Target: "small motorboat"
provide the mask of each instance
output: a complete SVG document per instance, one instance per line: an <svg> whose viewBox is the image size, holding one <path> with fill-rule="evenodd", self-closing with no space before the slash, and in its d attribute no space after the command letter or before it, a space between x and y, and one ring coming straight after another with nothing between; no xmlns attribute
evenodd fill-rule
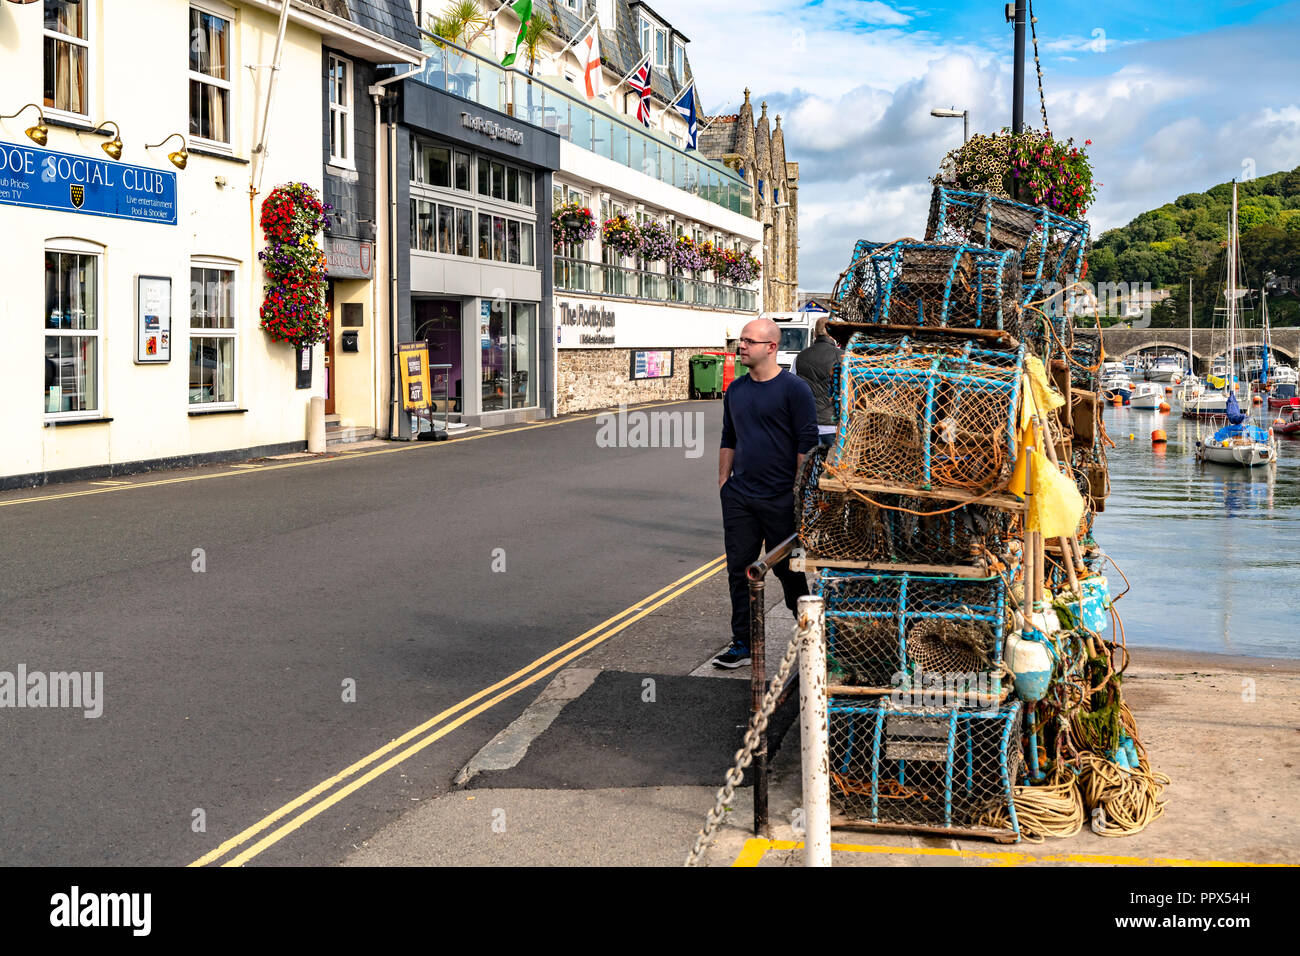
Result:
<svg viewBox="0 0 1300 956"><path fill-rule="evenodd" d="M1117 396L1127 405L1134 388L1134 384L1128 370L1124 364L1119 362L1103 362L1099 374L1099 391L1108 402Z"/></svg>
<svg viewBox="0 0 1300 956"><path fill-rule="evenodd" d="M1183 376L1183 371L1178 356L1165 355L1157 357L1147 369L1147 380L1153 382L1178 384Z"/></svg>
<svg viewBox="0 0 1300 956"><path fill-rule="evenodd" d="M1276 434L1286 436L1295 436L1300 437L1300 403L1289 407L1272 422L1272 431Z"/></svg>
<svg viewBox="0 0 1300 956"><path fill-rule="evenodd" d="M1164 397L1162 384L1152 381L1135 384L1128 403L1135 409L1155 410L1162 404Z"/></svg>
<svg viewBox="0 0 1300 956"><path fill-rule="evenodd" d="M1297 402L1297 385L1288 383L1280 383L1274 385L1268 395L1268 408L1273 409L1287 407Z"/></svg>

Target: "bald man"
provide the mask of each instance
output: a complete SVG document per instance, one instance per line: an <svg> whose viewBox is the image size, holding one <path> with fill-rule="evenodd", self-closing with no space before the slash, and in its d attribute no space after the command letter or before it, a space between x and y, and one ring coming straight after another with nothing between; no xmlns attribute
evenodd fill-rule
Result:
<svg viewBox="0 0 1300 956"><path fill-rule="evenodd" d="M767 549L776 546L795 532L793 486L799 465L818 440L817 415L813 393L806 382L777 365L776 355L780 338L779 327L770 319L756 319L744 326L738 348L739 361L749 369L748 374L734 380L724 394L723 419L718 475L732 610L732 645L714 659L715 667L730 669L750 663L748 582L745 569ZM787 606L795 612L798 598L808 593L806 575L791 570L787 559L772 568L782 585Z"/></svg>

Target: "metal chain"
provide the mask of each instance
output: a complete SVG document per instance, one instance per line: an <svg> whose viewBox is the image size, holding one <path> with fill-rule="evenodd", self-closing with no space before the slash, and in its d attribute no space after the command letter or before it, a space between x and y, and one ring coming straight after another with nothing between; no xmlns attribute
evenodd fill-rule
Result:
<svg viewBox="0 0 1300 956"><path fill-rule="evenodd" d="M761 703L759 711L751 716L749 727L744 737L743 746L736 754L734 763L727 773L723 787L718 791L713 808L709 812L684 865L688 867L696 866L710 839L722 821L727 806L733 798L735 789L743 779L743 770L752 763L753 752L757 749L782 690L797 659L801 642L811 628L811 623L805 615L793 626L791 639L776 674Z"/></svg>
<svg viewBox="0 0 1300 956"><path fill-rule="evenodd" d="M1035 25L1037 21L1033 14L1032 1L1028 6L1034 54L1034 58L1037 75L1038 89L1040 97L1040 108L1045 130L1050 136L1050 127L1048 122L1043 85L1043 75L1039 55Z"/></svg>

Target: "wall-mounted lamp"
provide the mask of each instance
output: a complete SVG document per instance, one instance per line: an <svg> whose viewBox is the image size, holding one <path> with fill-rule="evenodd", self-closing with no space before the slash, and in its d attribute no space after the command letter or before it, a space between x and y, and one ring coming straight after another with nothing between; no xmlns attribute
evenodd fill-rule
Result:
<svg viewBox="0 0 1300 956"><path fill-rule="evenodd" d="M147 144L144 148L149 149L160 147L174 138L180 138L181 142L181 148L168 154L169 161L180 170L185 170L189 155L185 138L183 135L178 132L170 135L162 141L156 144Z"/></svg>
<svg viewBox="0 0 1300 956"><path fill-rule="evenodd" d="M37 109L39 117L37 124L27 129L24 133L39 146L44 146L48 138L48 130L44 120L43 111L39 105L34 103L29 103L13 114L0 116L1 119L15 118L29 108Z"/></svg>
<svg viewBox="0 0 1300 956"><path fill-rule="evenodd" d="M118 125L115 121L105 121L94 128L91 132L97 132L107 126L112 126L114 129L114 138L107 142L101 144L101 148L114 160L119 160L121 156L123 148L123 144L120 138L120 129Z"/></svg>

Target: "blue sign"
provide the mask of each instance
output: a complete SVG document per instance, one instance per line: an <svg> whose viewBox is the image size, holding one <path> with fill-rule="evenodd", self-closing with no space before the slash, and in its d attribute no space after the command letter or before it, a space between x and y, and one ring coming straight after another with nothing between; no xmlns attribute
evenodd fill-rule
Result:
<svg viewBox="0 0 1300 956"><path fill-rule="evenodd" d="M172 225L177 225L177 175L171 172L8 143L0 142L0 203Z"/></svg>

